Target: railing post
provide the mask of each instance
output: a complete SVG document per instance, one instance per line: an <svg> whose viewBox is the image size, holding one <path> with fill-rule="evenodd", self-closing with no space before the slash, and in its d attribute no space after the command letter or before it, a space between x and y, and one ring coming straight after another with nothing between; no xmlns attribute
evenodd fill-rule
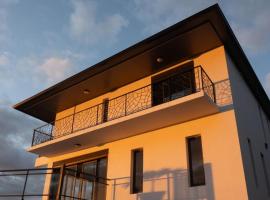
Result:
<svg viewBox="0 0 270 200"><path fill-rule="evenodd" d="M62 165L60 169L60 175L58 184L58 188L57 193L56 200L61 200L62 188L64 179L65 171L65 165Z"/></svg>
<svg viewBox="0 0 270 200"><path fill-rule="evenodd" d="M50 140L54 139L53 138L53 126L54 128L53 124L50 123L51 127L50 136L51 136Z"/></svg>
<svg viewBox="0 0 270 200"><path fill-rule="evenodd" d="M72 115L73 119L72 117L72 122L71 127L72 125L71 129L71 133L73 133L74 127L75 113Z"/></svg>
<svg viewBox="0 0 270 200"><path fill-rule="evenodd" d="M29 172L29 168L26 172L26 176L24 184L22 196L22 200L24 200L24 197L27 183Z"/></svg>
<svg viewBox="0 0 270 200"><path fill-rule="evenodd" d="M127 114L127 94L125 94L125 115L124 116L128 115Z"/></svg>
<svg viewBox="0 0 270 200"><path fill-rule="evenodd" d="M200 74L201 78L200 76L201 80L201 89L199 89L203 91L204 89L203 75L204 72L201 66L200 68Z"/></svg>
<svg viewBox="0 0 270 200"><path fill-rule="evenodd" d="M195 69L199 72L197 72L198 76L197 78L198 78L197 82L198 80L198 89L196 86L196 92L199 92L201 90L202 86L202 77L201 72L202 74L201 67L199 67Z"/></svg>
<svg viewBox="0 0 270 200"><path fill-rule="evenodd" d="M108 100L107 98L103 100L103 117L102 122L107 122L108 120L108 112L109 102L109 98Z"/></svg>
<svg viewBox="0 0 270 200"><path fill-rule="evenodd" d="M216 84L212 83L213 93L214 103L216 103L216 94L215 85Z"/></svg>
<svg viewBox="0 0 270 200"><path fill-rule="evenodd" d="M99 110L99 105L97 105L97 109L96 120L96 126L98 124Z"/></svg>

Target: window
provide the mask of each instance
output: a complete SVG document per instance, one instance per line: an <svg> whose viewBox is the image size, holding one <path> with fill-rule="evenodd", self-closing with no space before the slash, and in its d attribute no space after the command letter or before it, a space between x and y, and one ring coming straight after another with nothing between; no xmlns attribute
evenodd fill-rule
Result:
<svg viewBox="0 0 270 200"><path fill-rule="evenodd" d="M267 189L268 196L270 196L270 188L269 177L266 164L265 162L264 155L261 153L260 153L262 165L263 167L263 169L265 180L266 185Z"/></svg>
<svg viewBox="0 0 270 200"><path fill-rule="evenodd" d="M132 168L131 172L132 182L131 193L138 193L142 192L143 188L143 150L141 149L137 149L132 151Z"/></svg>
<svg viewBox="0 0 270 200"><path fill-rule="evenodd" d="M205 185L205 176L203 159L202 148L201 137L199 136L195 136L187 138L188 159L189 167L189 174L190 186L194 186Z"/></svg>
<svg viewBox="0 0 270 200"><path fill-rule="evenodd" d="M177 68L170 70L159 75L153 77L152 79L153 85L152 89L153 99L153 105L158 105L178 98L194 93L195 89L195 77L194 73L193 62L191 62Z"/></svg>
<svg viewBox="0 0 270 200"><path fill-rule="evenodd" d="M247 138L249 153L251 161L252 169L255 182L256 187L258 187L258 181L257 177L255 164L253 151L250 139L248 138Z"/></svg>

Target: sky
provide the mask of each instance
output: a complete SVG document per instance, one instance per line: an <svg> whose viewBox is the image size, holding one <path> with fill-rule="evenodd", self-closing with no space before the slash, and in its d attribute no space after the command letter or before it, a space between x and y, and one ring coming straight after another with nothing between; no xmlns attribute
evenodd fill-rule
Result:
<svg viewBox="0 0 270 200"><path fill-rule="evenodd" d="M24 150L30 146L33 130L43 123L33 118L14 110L11 106L17 103L94 64L176 23L195 13L212 5L217 2L223 11L268 95L270 96L270 9L270 0L226 0L222 1L208 0L113 0L14 0L0 0L0 136L1 140L0 151L0 169L9 169L29 167L33 167L35 156Z"/></svg>

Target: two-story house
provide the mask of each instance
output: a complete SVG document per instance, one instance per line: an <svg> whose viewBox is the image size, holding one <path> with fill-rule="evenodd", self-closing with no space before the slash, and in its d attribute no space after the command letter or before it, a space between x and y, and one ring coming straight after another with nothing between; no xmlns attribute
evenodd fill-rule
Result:
<svg viewBox="0 0 270 200"><path fill-rule="evenodd" d="M241 200L270 200L270 102L257 77L218 5L214 5L152 36L85 70L17 104L13 108L48 123L41 127L34 129L32 145L27 151L39 155L34 166L47 168L42 198L47 199L134 200Z"/></svg>

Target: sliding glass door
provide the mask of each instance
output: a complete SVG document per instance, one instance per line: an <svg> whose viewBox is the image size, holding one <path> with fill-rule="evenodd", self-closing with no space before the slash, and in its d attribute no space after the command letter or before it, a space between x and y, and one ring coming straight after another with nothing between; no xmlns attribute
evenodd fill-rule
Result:
<svg viewBox="0 0 270 200"><path fill-rule="evenodd" d="M156 76L152 78L152 85L153 83L152 91L153 99L152 101L153 105L157 105L176 99L181 97L186 96L195 92L195 74L194 70L193 65L189 64L186 66L177 68L166 72Z"/></svg>
<svg viewBox="0 0 270 200"><path fill-rule="evenodd" d="M67 164L64 169L64 174L62 183L61 194L61 199L66 200L105 200L106 194L106 185L107 163L107 157L80 163L72 164L71 165ZM51 193L56 190L56 187L58 187L58 184L54 184L54 187L51 187Z"/></svg>

